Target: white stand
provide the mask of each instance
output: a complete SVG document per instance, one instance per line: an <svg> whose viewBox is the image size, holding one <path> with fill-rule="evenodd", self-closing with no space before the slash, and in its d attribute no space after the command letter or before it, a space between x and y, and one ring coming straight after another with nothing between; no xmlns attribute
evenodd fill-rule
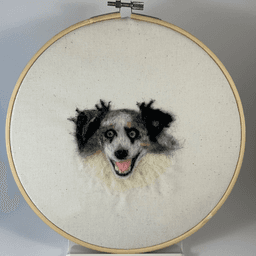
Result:
<svg viewBox="0 0 256 256"><path fill-rule="evenodd" d="M88 256L94 254L104 254L104 253L92 250L85 247L79 245L71 241L68 241L68 251L67 256ZM183 251L183 243L182 241L179 243L166 248L152 252L149 252L152 256L157 255L163 254L173 256L184 256ZM136 255L142 255L140 254L133 254Z"/></svg>

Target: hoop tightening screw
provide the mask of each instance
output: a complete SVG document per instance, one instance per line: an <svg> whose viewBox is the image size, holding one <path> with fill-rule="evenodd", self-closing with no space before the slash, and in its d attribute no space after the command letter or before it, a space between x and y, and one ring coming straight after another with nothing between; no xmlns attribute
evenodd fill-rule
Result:
<svg viewBox="0 0 256 256"><path fill-rule="evenodd" d="M116 0L116 2L114 2L108 1L108 6L116 6L114 7L121 9L119 8L126 7L131 8L133 10L143 10L144 8L144 4L145 3L136 1L132 1L129 3L121 2L121 0Z"/></svg>

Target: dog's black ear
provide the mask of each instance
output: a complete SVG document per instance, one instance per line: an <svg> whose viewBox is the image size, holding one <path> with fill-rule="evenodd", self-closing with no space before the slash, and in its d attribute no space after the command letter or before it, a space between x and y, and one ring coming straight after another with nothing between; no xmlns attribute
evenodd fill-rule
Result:
<svg viewBox="0 0 256 256"><path fill-rule="evenodd" d="M171 122L173 122L174 118L171 114L164 112L159 109L154 109L151 107L154 102L152 99L147 105L145 102L141 103L136 103L139 107L141 115L142 120L148 132L148 135L151 141L156 142L157 140L157 136L159 136L163 130L165 128L170 126Z"/></svg>
<svg viewBox="0 0 256 256"><path fill-rule="evenodd" d="M69 118L69 120L74 122L76 125L76 132L75 134L78 146L79 151L81 152L84 148L89 139L91 138L100 127L100 125L102 121L108 112L110 108L110 102L106 105L104 101L100 100L100 106L96 105L95 106L97 110L87 110L81 111L77 108L76 110L78 114L76 118Z"/></svg>

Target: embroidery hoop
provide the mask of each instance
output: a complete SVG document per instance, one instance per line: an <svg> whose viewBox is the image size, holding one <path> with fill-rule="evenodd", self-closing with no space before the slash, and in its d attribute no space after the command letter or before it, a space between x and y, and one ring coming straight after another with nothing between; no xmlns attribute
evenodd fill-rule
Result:
<svg viewBox="0 0 256 256"><path fill-rule="evenodd" d="M234 95L239 113L241 128L241 139L239 156L234 174L229 184L225 193L219 202L203 220L191 229L174 239L160 244L138 249L113 249L99 246L88 243L68 234L63 230L62 230L53 223L42 213L39 210L26 192L20 180L17 172L12 154L10 134L11 122L12 114L17 94L24 79L32 66L41 55L52 45L58 40L70 32L82 27L99 22L102 22L114 19L120 19L121 17L119 13L114 13L93 18L76 24L64 30L54 37L41 48L31 60L23 71L18 80L12 95L7 115L6 130L6 141L8 158L14 178L23 196L29 205L34 211L47 225L66 238L76 243L91 249L111 253L139 253L157 250L177 243L194 233L199 229L216 213L226 200L230 193L238 177L241 166L245 148L245 121L241 102L237 90L231 77L223 65L215 55L200 41L185 31L169 23L157 19L135 14L131 14L131 19L156 24L173 30L190 39L205 51L214 61L226 78Z"/></svg>

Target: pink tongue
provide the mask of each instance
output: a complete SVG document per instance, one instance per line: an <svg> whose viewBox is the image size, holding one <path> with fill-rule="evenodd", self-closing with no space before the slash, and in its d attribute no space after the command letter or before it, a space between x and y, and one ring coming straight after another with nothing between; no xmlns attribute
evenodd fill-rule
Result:
<svg viewBox="0 0 256 256"><path fill-rule="evenodd" d="M131 162L131 160L127 160L127 161L120 162L116 162L116 164L121 172L124 172L128 170L130 166Z"/></svg>

